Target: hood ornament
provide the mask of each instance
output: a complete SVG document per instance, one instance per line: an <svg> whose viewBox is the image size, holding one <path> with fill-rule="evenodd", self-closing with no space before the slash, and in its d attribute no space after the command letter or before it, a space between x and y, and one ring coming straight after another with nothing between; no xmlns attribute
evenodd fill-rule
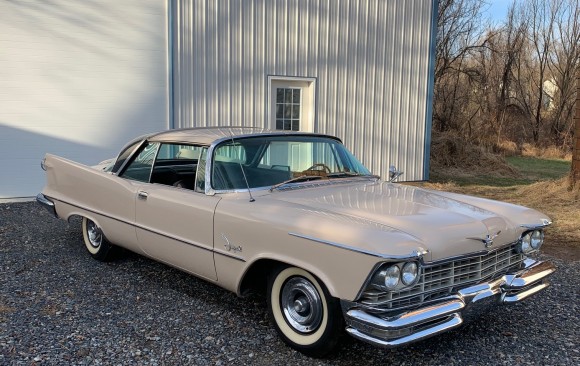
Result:
<svg viewBox="0 0 580 366"><path fill-rule="evenodd" d="M492 235L487 234L485 238L469 237L466 239L476 240L480 241L484 244L485 248L488 248L492 246L493 244L494 239L502 232L500 231L499 230L496 234Z"/></svg>

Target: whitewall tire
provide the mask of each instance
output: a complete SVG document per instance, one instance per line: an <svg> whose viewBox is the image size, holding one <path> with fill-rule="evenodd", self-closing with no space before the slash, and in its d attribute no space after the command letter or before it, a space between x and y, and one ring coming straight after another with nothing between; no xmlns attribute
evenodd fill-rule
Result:
<svg viewBox="0 0 580 366"><path fill-rule="evenodd" d="M92 257L98 260L104 261L111 260L113 245L107 241L101 229L91 220L83 216L82 223L82 230L85 247Z"/></svg>
<svg viewBox="0 0 580 366"><path fill-rule="evenodd" d="M324 284L307 271L296 267L280 267L273 272L269 278L267 299L270 315L277 331L285 343L299 351L310 356L321 357L329 353L336 346L343 329L343 320L338 300L330 296Z"/></svg>

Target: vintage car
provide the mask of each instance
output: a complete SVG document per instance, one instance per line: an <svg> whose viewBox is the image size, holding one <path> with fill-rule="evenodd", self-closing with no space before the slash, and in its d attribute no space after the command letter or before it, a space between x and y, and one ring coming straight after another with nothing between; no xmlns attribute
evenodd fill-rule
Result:
<svg viewBox="0 0 580 366"><path fill-rule="evenodd" d="M401 346L453 329L491 304L514 304L548 287L547 277L556 269L551 263L534 259L544 240L544 230L551 222L544 214L521 206L462 195L429 190L392 182L401 173L393 170L387 182L370 173L343 145L338 138L321 134L234 128L194 128L168 131L136 138L123 148L118 157L91 168L48 153L42 162L48 183L36 200L58 218L81 217L84 243L90 255L99 260L109 260L114 250L122 247L210 281L241 296L254 291L264 291L273 324L282 339L293 348L312 356L321 356L332 350L343 331L356 338L381 347Z"/></svg>

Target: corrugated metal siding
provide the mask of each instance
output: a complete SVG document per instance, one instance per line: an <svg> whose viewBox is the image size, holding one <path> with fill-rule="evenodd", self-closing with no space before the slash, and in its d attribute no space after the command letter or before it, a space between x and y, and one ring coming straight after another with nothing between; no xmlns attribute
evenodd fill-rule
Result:
<svg viewBox="0 0 580 366"><path fill-rule="evenodd" d="M268 75L307 77L316 78L316 99L314 131L336 135L374 172L386 177L390 163L405 171L404 180L422 180L424 176L425 139L430 46L433 0L378 1L346 0L257 0L251 1L173 0L174 127L233 125L267 127Z"/></svg>

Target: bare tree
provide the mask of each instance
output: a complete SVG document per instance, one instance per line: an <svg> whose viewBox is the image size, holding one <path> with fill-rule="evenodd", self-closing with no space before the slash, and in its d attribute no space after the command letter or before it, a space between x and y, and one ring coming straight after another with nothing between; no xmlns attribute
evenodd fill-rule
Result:
<svg viewBox="0 0 580 366"><path fill-rule="evenodd" d="M482 33L481 20L483 0L440 0L438 11L438 28L436 49L437 55L435 69L435 99L434 118L436 127L441 131L458 128L456 115L459 107L464 104L461 100L460 83L464 69L464 62L468 56L470 51L482 45L480 41Z"/></svg>
<svg viewBox="0 0 580 366"><path fill-rule="evenodd" d="M576 75L576 94L575 107L576 111L575 120L575 141L573 145L573 153L571 169L570 176L570 183L572 188L577 184L575 183L580 182L580 71L578 71ZM580 186L577 188L580 189Z"/></svg>
<svg viewBox="0 0 580 366"><path fill-rule="evenodd" d="M519 66L518 74L520 98L520 102L523 108L530 117L529 125L534 143L538 143L540 136L540 131L544 121L543 114L544 104L546 101L546 97L544 93L544 84L547 79L549 62L553 46L553 31L560 5L562 0L529 0L521 4L524 16L528 18L528 31L530 46L531 58L522 60Z"/></svg>
<svg viewBox="0 0 580 366"><path fill-rule="evenodd" d="M512 84L517 81L515 72L516 64L523 56L524 46L526 41L528 24L525 17L522 16L521 9L517 9L515 1L509 7L506 19L499 29L493 32L493 36L489 38L489 48L490 52L488 54L490 66L486 72L488 83L492 86L488 92L488 102L491 108L488 112L489 116L490 124L499 144L502 136L502 131L511 111L512 114L520 109L515 97Z"/></svg>
<svg viewBox="0 0 580 366"><path fill-rule="evenodd" d="M555 95L552 94L554 110L552 116L550 131L556 143L561 143L566 141L570 137L573 126L572 122L574 110L575 77L580 67L580 2L577 0L564 0L559 8L559 11L555 21L554 36L554 46L551 61L548 65L555 85Z"/></svg>
<svg viewBox="0 0 580 366"><path fill-rule="evenodd" d="M433 118L434 132L447 132L491 146L499 145L506 139L520 144L529 140L535 143L571 144L573 110L574 76L580 65L580 0L513 0L504 22L494 26L482 23L485 0L440 0L439 8Z"/></svg>

